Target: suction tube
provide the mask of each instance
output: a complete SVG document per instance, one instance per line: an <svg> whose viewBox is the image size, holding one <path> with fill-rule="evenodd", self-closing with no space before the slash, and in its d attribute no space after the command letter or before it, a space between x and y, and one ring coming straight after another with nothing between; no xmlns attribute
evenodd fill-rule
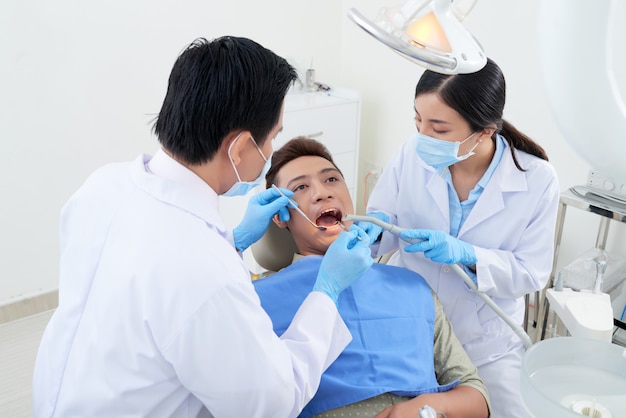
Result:
<svg viewBox="0 0 626 418"><path fill-rule="evenodd" d="M492 310L506 322L509 326L520 338L526 349L530 348L532 346L532 342L529 336L520 325L514 322L488 295L478 290L476 285L462 268L457 264L451 264L451 267L464 281L480 298L484 300L486 304L490 306Z"/></svg>
<svg viewBox="0 0 626 418"><path fill-rule="evenodd" d="M516 323L487 295L479 290L476 285L462 268L459 264L450 264L451 267L463 280L499 317L503 319L508 326L520 337L526 350L532 346L532 341L529 336L520 325ZM344 220L360 221L369 222L379 226L397 236L406 229L383 221L377 218L373 217L349 214L344 216Z"/></svg>

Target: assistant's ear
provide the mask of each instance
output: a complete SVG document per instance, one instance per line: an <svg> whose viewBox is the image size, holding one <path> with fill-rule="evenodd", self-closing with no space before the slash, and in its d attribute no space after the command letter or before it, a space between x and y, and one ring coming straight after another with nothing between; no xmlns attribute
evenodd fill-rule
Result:
<svg viewBox="0 0 626 418"><path fill-rule="evenodd" d="M279 214L276 214L272 219L273 222L280 228L287 228L287 222L281 220Z"/></svg>
<svg viewBox="0 0 626 418"><path fill-rule="evenodd" d="M245 147L246 143L251 135L250 131L242 131L238 133L233 132L229 134L223 144L228 156L228 151L230 151L230 155L235 165L239 165L241 161L241 156Z"/></svg>
<svg viewBox="0 0 626 418"><path fill-rule="evenodd" d="M482 141L482 139L487 138L491 138L496 130L495 124L493 127L484 128L481 132L480 139L478 140Z"/></svg>

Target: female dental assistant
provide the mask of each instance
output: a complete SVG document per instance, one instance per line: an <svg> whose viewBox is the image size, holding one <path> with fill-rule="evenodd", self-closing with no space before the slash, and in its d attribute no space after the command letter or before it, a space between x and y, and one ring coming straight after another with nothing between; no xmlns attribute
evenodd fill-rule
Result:
<svg viewBox="0 0 626 418"><path fill-rule="evenodd" d="M408 229L401 235L407 239L424 240L411 245L386 232L380 237L380 229L370 224L364 225L373 241L380 239L373 248L380 255L399 248L388 263L410 268L423 276L438 295L460 341L476 366L490 393L493 417L498 418L527 416L519 391L521 361L524 348L518 336L456 274L447 264L460 263L477 284L479 290L491 297L505 313L521 324L524 316L524 295L543 288L547 281L552 267L553 240L559 193L557 177L542 148L502 118L505 101L505 81L501 70L491 59L484 68L473 74L445 75L425 70L416 87L414 107L417 134L404 142L384 170L371 195L367 209L367 213Z"/></svg>
<svg viewBox="0 0 626 418"><path fill-rule="evenodd" d="M238 253L262 236L274 214L287 218L287 199L272 190L253 196L241 224L229 233L218 212L218 195L242 195L262 179L272 148L272 139L281 130L284 95L297 74L285 60L247 38L222 37L210 42L199 38L180 55L171 72L167 94L154 128L162 147L153 157L142 155L130 163L111 164L96 171L68 201L61 215L61 248L59 304L44 333L36 361L33 385L34 417L295 417L314 395L322 373L352 339L336 308L337 295L372 264L367 236L358 241L356 231L344 232L322 265L314 285L286 333L277 338L252 286L250 275Z"/></svg>

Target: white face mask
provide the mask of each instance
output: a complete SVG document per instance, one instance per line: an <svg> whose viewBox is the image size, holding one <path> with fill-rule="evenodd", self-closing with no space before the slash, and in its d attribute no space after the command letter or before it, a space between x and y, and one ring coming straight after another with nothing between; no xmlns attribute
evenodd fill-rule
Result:
<svg viewBox="0 0 626 418"><path fill-rule="evenodd" d="M476 143L469 152L461 156L458 156L459 147L477 133L475 132L462 141L453 142L436 139L418 132L417 136L416 151L422 160L432 167L439 171L458 162L468 158L474 154L473 150L479 145Z"/></svg>
<svg viewBox="0 0 626 418"><path fill-rule="evenodd" d="M242 196L247 194L247 193L261 184L271 165L271 155L267 159L264 155L261 149L251 135L250 138L264 160L265 164L259 176L253 181L242 181L235 164L230 153L232 147L239 138L241 134L239 134L231 144L228 150L228 156L237 177L238 181L233 184L230 189L223 194L225 196Z"/></svg>

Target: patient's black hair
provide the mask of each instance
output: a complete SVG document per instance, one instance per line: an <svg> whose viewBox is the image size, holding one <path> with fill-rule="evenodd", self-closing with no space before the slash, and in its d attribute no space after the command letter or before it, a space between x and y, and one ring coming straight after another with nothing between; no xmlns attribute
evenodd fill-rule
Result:
<svg viewBox="0 0 626 418"><path fill-rule="evenodd" d="M266 187L269 188L275 181L277 174L284 165L300 157L309 156L318 156L327 160L332 163L334 167L338 170L343 178L343 175L335 163L328 149L321 143L313 139L305 137L296 137L287 142L279 149L273 153L271 161L271 166L266 176Z"/></svg>

